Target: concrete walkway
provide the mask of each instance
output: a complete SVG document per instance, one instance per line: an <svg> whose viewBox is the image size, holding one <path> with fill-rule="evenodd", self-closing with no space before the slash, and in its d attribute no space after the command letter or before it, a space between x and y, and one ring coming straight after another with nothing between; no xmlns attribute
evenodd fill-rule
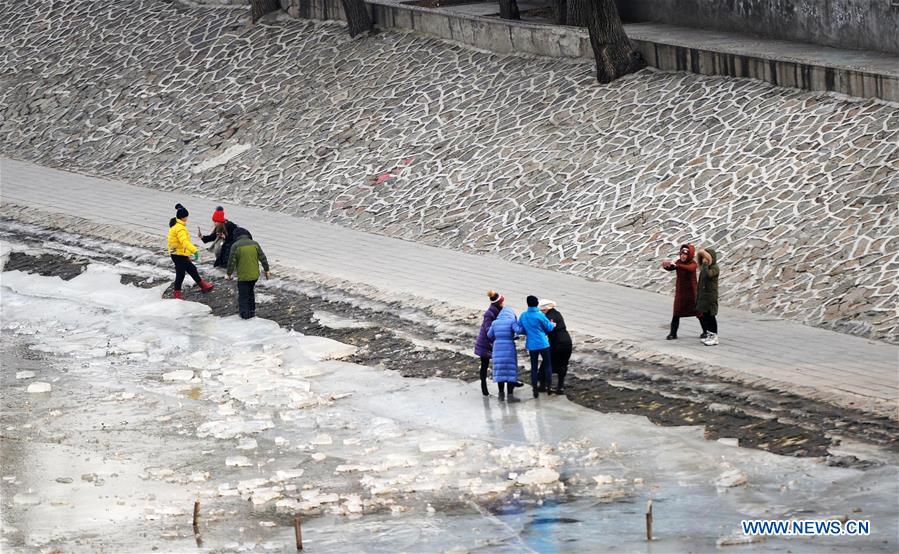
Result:
<svg viewBox="0 0 899 554"><path fill-rule="evenodd" d="M497 258L446 250L269 211L225 204L229 218L247 226L263 246L276 271L287 266L353 282L364 283L387 293L431 298L459 308L484 309L484 291L494 287L504 293L512 306L520 309L527 293L556 299L569 327L576 333L634 345L643 353L660 353L673 359L696 361L696 365L720 367L745 376L745 380L832 400L843 406L865 409L876 404L876 412L896 418L896 407L899 400L899 347L741 311L724 309L718 316L722 343L717 347L703 347L696 338L698 324L683 320L680 341L665 341L672 302L670 297L506 262ZM0 157L0 197L2 201L158 235L162 245L175 202L185 203L193 215L188 226L194 235L197 226L210 227L209 218L217 202L183 194L163 192L41 167ZM727 267L722 268L726 284Z"/></svg>

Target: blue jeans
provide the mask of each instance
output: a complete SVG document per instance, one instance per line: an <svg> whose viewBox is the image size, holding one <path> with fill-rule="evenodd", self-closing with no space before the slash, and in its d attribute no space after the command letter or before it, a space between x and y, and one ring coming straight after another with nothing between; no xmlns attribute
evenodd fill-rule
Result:
<svg viewBox="0 0 899 554"><path fill-rule="evenodd" d="M540 383L548 388L551 383L551 378L552 372L550 348L546 348L539 350L529 350L531 366L531 385L536 388ZM538 364L538 356L542 357L543 364Z"/></svg>

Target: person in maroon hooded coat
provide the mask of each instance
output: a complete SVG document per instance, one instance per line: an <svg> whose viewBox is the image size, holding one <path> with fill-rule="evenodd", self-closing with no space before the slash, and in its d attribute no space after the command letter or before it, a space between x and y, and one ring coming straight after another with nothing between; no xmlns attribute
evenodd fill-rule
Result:
<svg viewBox="0 0 899 554"><path fill-rule="evenodd" d="M680 317L697 317L702 328L701 339L707 336L705 327L699 314L695 311L697 288L697 269L698 265L695 259L695 247L691 244L684 244L680 246L678 259L673 262L666 260L662 262L662 268L668 271L676 271L676 281L673 314L670 326L670 332L666 339L671 340L677 339Z"/></svg>

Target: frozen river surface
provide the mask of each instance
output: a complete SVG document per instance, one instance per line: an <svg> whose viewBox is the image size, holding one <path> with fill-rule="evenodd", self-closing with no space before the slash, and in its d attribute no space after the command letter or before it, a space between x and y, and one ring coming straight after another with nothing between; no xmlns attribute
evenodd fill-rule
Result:
<svg viewBox="0 0 899 554"><path fill-rule="evenodd" d="M355 348L329 339L285 331L271 321L213 317L202 304L161 299L161 290L122 285L116 267L91 264L86 272L69 281L12 271L2 273L3 414L2 483L3 551L167 552L294 551L293 516L300 513L307 552L428 552L451 551L516 552L686 551L895 552L897 548L897 467L894 459L865 470L828 467L816 459L790 458L705 440L701 427L656 427L642 417L601 414L554 397L508 405L480 395L478 385L443 379L405 379L392 372L339 361ZM841 516L871 521L870 537L772 538L742 547L741 519L824 518ZM654 505L654 542L645 541L644 508L650 498ZM200 500L199 537L191 528L194 501Z"/></svg>

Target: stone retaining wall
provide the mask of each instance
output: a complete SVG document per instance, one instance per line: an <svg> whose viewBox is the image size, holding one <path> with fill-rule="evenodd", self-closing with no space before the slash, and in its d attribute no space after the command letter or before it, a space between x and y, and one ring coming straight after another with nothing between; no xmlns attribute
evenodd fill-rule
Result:
<svg viewBox="0 0 899 554"><path fill-rule="evenodd" d="M514 261L661 292L673 290L672 276L657 266L685 241L715 245L722 254L722 303L893 342L899 341L899 107L876 101L860 101L769 86L762 82L647 70L605 86L596 84L591 61L502 56L414 35L385 33L352 42L339 25L290 20L246 26L246 11L214 9L173 10L170 4L145 0L124 4L73 0L60 4L29 0L20 5L0 5L0 36L19 47L0 49L0 147L6 155L56 167L289 212L432 245L496 255ZM383 260L386 268L403 260Z"/></svg>
<svg viewBox="0 0 899 554"><path fill-rule="evenodd" d="M798 41L844 48L850 48L899 53L899 5L894 6L892 0L741 0L737 2L730 0L618 0L622 17L640 21L653 21L699 28L752 34L777 39Z"/></svg>
<svg viewBox="0 0 899 554"><path fill-rule="evenodd" d="M899 71L889 74L859 68L819 65L785 57L772 57L662 42L632 27L628 32L633 43L651 66L665 70L757 79L777 85L815 91L831 91L858 97L877 98L899 102ZM391 0L366 0L376 25L382 28L408 30L462 43L473 47L504 54L520 54L593 60L593 55L587 32L582 29L473 16L408 5ZM290 16L326 20L345 20L341 0L280 0Z"/></svg>

